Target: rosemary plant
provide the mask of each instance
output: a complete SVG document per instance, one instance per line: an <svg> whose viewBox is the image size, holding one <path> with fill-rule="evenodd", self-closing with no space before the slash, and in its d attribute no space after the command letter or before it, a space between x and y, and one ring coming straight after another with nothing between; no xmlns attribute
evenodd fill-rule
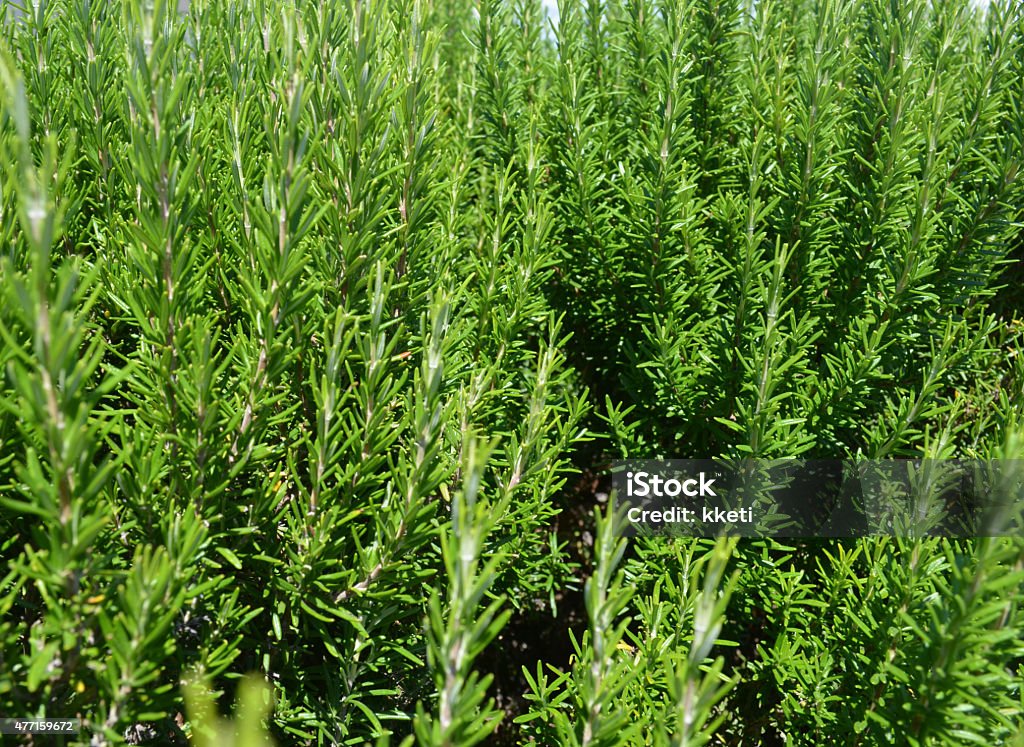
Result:
<svg viewBox="0 0 1024 747"><path fill-rule="evenodd" d="M81 719L67 743L338 744L732 745L1024 743L1024 539L625 540L616 496L605 496L600 474L611 458L968 458L1012 464L1024 457L1024 296L1021 291L1024 130L1024 10L1012 0L477 0L194 0L185 7L165 0L0 0L0 716ZM241 714L230 723L215 715L238 691ZM255 671L266 690L237 684Z"/></svg>

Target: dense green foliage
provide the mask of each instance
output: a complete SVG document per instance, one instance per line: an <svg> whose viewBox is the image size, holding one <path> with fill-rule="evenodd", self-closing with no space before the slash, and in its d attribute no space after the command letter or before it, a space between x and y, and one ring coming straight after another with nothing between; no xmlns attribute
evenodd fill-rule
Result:
<svg viewBox="0 0 1024 747"><path fill-rule="evenodd" d="M41 0L21 9L0 1L0 716L81 716L81 742L225 743L231 728L211 714L240 695L239 745L262 745L261 713L278 743L468 745L502 740L543 745L1024 744L1024 539L871 538L855 541L625 541L612 499L588 529L578 519L606 500L592 480L612 458L749 456L1024 458L1024 296L1019 288L1024 185L1024 10L1008 0L981 10L965 0L560 0L558 24L547 24L540 0L195 0L184 15L162 0ZM569 654L555 662L527 649L523 672L500 673L506 698L499 704L486 656L511 644L510 615L564 638ZM252 671L270 682L271 698L235 683ZM565 613L579 590L582 625Z"/></svg>

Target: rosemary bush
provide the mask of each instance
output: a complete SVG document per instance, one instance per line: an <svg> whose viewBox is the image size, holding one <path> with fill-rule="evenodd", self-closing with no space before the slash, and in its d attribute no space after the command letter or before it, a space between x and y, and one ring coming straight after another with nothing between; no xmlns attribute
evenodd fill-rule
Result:
<svg viewBox="0 0 1024 747"><path fill-rule="evenodd" d="M82 718L78 743L267 744L261 720L278 744L581 745L1024 744L1024 542L1020 538L624 541L614 497L603 507L590 478L612 458L816 457L1024 459L1021 257L1024 192L1024 11L1009 0L978 7L967 0L559 0L554 24L539 0L194 0L185 11L163 0L0 0L0 716ZM529 650L523 671L493 671L494 648L516 646L512 617L565 642L561 661ZM213 714L239 692L238 732ZM270 683L268 693L237 682L252 671ZM579 592L582 623L565 612Z"/></svg>

